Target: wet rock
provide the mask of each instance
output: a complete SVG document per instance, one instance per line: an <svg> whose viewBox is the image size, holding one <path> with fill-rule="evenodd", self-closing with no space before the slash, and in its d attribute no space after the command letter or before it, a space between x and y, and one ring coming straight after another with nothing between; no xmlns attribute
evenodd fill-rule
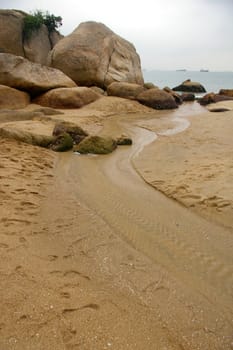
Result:
<svg viewBox="0 0 233 350"><path fill-rule="evenodd" d="M233 97L233 89L221 89L219 92L220 95L225 95L226 96Z"/></svg>
<svg viewBox="0 0 233 350"><path fill-rule="evenodd" d="M173 96L170 94L164 91L159 89L154 88L145 91L141 93L137 96L137 100L144 105L156 109L172 109L177 108L177 104Z"/></svg>
<svg viewBox="0 0 233 350"><path fill-rule="evenodd" d="M53 131L53 136L59 136L65 133L70 135L73 141L73 143L77 144L81 142L88 134L80 127L77 125L73 123L63 121L56 124Z"/></svg>
<svg viewBox="0 0 233 350"><path fill-rule="evenodd" d="M122 136L116 139L117 146L118 145L132 145L132 139L126 136Z"/></svg>
<svg viewBox="0 0 233 350"><path fill-rule="evenodd" d="M181 97L184 102L194 101L195 99L195 95L192 93L183 93L182 92Z"/></svg>
<svg viewBox="0 0 233 350"><path fill-rule="evenodd" d="M207 105L207 104L219 102L229 100L233 100L233 97L222 95L213 93L209 93L207 94L198 100L198 102L202 105Z"/></svg>
<svg viewBox="0 0 233 350"><path fill-rule="evenodd" d="M92 136L88 136L76 146L74 147L74 151L76 151L82 154L86 154L90 153L95 154L107 154L112 152L116 149L117 145L116 141L109 137Z"/></svg>
<svg viewBox="0 0 233 350"><path fill-rule="evenodd" d="M188 92L201 93L206 92L205 88L198 82L194 82L189 79L188 79L181 84L173 88L172 90L177 91Z"/></svg>
<svg viewBox="0 0 233 350"><path fill-rule="evenodd" d="M73 147L73 140L71 136L67 133L63 133L56 137L50 145L50 149L57 152L64 152L72 149Z"/></svg>
<svg viewBox="0 0 233 350"><path fill-rule="evenodd" d="M164 89L163 90L168 93L172 95L174 98L177 104L179 105L183 103L183 101L181 97L178 93L174 92L173 90L168 87L164 87Z"/></svg>

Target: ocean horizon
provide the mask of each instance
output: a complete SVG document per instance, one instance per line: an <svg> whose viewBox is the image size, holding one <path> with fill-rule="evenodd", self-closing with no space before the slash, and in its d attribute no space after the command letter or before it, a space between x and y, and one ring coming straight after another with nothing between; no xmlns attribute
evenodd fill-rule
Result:
<svg viewBox="0 0 233 350"><path fill-rule="evenodd" d="M220 72L216 71L205 71L173 70L149 70L143 69L143 76L145 82L151 82L160 88L164 88L166 86L173 88L178 85L179 85L184 81L188 79L198 82L204 86L207 92L213 92L217 93L221 89L233 89L233 72L229 71L224 71Z"/></svg>

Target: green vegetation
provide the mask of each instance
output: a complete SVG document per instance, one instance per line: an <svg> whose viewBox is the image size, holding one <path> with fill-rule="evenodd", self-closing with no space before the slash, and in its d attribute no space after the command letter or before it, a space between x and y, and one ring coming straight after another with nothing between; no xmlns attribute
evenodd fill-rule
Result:
<svg viewBox="0 0 233 350"><path fill-rule="evenodd" d="M24 38L29 39L33 32L38 31L43 24L47 26L49 33L55 30L62 25L62 19L60 16L56 16L52 14L49 14L49 12L45 12L45 13L39 10L38 10L33 13L25 16L24 21L23 34Z"/></svg>

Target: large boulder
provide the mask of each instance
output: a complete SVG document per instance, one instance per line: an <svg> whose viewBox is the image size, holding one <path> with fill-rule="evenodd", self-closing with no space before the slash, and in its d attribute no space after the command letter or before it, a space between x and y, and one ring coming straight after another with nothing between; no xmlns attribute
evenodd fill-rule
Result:
<svg viewBox="0 0 233 350"><path fill-rule="evenodd" d="M188 79L181 84L173 88L172 90L177 91L187 92L202 93L206 92L205 88L198 82L194 82L189 79Z"/></svg>
<svg viewBox="0 0 233 350"><path fill-rule="evenodd" d="M24 92L18 90L4 85L0 85L0 109L20 109L26 107L30 102L30 97L28 93Z"/></svg>
<svg viewBox="0 0 233 350"><path fill-rule="evenodd" d="M73 88L60 88L51 90L35 98L34 102L40 105L55 108L79 108L92 102L93 102L102 96L91 89L86 87L75 87Z"/></svg>
<svg viewBox="0 0 233 350"><path fill-rule="evenodd" d="M14 54L20 56L24 56L23 43L23 26L25 14L19 11L15 10L0 10L0 52L4 52Z"/></svg>
<svg viewBox="0 0 233 350"><path fill-rule="evenodd" d="M62 72L56 69L50 67L42 66L41 64L33 63L26 59L22 57L4 53L0 53L0 84L6 85L12 87L30 92L30 94L38 94L47 90L62 87L73 87L77 85L74 82Z"/></svg>
<svg viewBox="0 0 233 350"><path fill-rule="evenodd" d="M51 49L51 45L49 37L48 28L44 25L43 25L36 31L32 32L29 38L25 38L24 43L24 49L25 57L31 61L45 65L47 61L48 54Z"/></svg>
<svg viewBox="0 0 233 350"><path fill-rule="evenodd" d="M156 109L172 109L177 108L177 105L174 97L169 93L163 90L161 90L157 88L152 88L154 89L149 89L141 93L137 96L137 100L144 105Z"/></svg>
<svg viewBox="0 0 233 350"><path fill-rule="evenodd" d="M106 87L115 81L121 81L139 84L143 84L143 79L139 57L133 45L116 34L103 24L94 22L86 22L80 24L70 35L59 41L50 54L50 65L61 70L79 85L89 86L96 85L102 88Z"/></svg>
<svg viewBox="0 0 233 350"><path fill-rule="evenodd" d="M110 96L115 96L130 99L135 100L140 93L144 91L145 91L145 89L142 85L130 83L122 82L114 82L110 84L107 89L107 94Z"/></svg>

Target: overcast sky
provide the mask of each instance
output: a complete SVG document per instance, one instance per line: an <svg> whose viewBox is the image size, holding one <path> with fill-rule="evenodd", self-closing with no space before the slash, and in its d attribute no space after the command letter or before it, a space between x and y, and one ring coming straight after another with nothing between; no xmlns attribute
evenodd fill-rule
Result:
<svg viewBox="0 0 233 350"><path fill-rule="evenodd" d="M90 20L102 22L116 33L133 43L141 58L142 68L147 69L163 69L170 70L184 68L191 70L197 70L204 68L223 71L228 70L233 71L233 0L146 0L142 1L130 0L119 0L115 1L107 0L8 0L0 0L0 9L19 9L29 12L39 9L50 12L55 15L60 15L63 19L63 25L60 29L62 34L68 35L82 22Z"/></svg>

